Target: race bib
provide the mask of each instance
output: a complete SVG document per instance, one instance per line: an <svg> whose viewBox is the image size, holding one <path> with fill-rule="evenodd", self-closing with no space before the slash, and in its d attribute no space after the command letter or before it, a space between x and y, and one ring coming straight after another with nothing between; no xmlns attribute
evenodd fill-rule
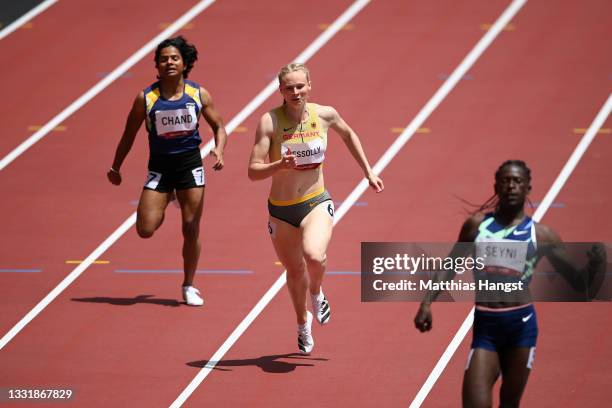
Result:
<svg viewBox="0 0 612 408"><path fill-rule="evenodd" d="M324 160L326 147L323 139L317 138L309 142L297 143L281 143L281 154L284 156L291 154L295 155L296 157L298 167L322 163Z"/></svg>
<svg viewBox="0 0 612 408"><path fill-rule="evenodd" d="M168 110L155 112L155 126L159 137L166 138L170 138L177 137L189 134L197 128L197 114L196 114L195 106L189 106L185 109Z"/></svg>
<svg viewBox="0 0 612 408"><path fill-rule="evenodd" d="M527 257L528 246L528 242L496 238L479 238L475 244L476 248L476 256L484 260L485 270L496 273L512 275L521 275L525 269Z"/></svg>
<svg viewBox="0 0 612 408"><path fill-rule="evenodd" d="M205 184L205 176L204 169L203 167L199 167L197 168L192 170L192 174L194 178L194 181L197 186L204 186Z"/></svg>

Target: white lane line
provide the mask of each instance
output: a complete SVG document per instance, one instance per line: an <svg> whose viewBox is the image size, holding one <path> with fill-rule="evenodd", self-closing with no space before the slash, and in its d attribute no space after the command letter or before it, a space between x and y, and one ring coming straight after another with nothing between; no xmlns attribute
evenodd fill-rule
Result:
<svg viewBox="0 0 612 408"><path fill-rule="evenodd" d="M612 107L612 94L610 94L606 102L599 112L575 149L552 186L534 213L533 217L537 222L542 218L556 197L582 157L610 114Z"/></svg>
<svg viewBox="0 0 612 408"><path fill-rule="evenodd" d="M228 351L241 336L286 283L286 271L284 271L253 308L209 360L171 405L171 408L181 407L184 403L204 380ZM371 1L369 0L358 0L339 17L308 47L297 57L292 61L305 63ZM238 114L236 118L228 123L227 129L234 129L279 87L277 80L273 80L266 88ZM207 152L202 151L203 157L212 147L215 141L211 140L206 146ZM344 207L351 207L352 202L345 201L340 208ZM341 217L334 217L335 226Z"/></svg>
<svg viewBox="0 0 612 408"><path fill-rule="evenodd" d="M0 161L0 171L2 170L32 146L44 137L52 130L90 101L152 51L160 42L174 34L190 21L216 1L214 0L202 0L184 14L167 28L155 37L136 52L90 89L44 125L41 129L37 131L13 150Z"/></svg>
<svg viewBox="0 0 612 408"><path fill-rule="evenodd" d="M514 16L526 2L528 0L515 0L504 12L462 61L448 78L418 113L415 117L387 150L373 168L373 170L376 174L380 174L392 159L414 134L424 123L431 114L440 104L457 84L467 73L479 58L495 39L505 26ZM368 183L366 179L363 179L356 189L351 193L347 199L353 202L368 188ZM342 217L349 208L342 206L335 212L335 217Z"/></svg>
<svg viewBox="0 0 612 408"><path fill-rule="evenodd" d="M612 110L612 94L610 94L607 100L600 110L587 131L581 139L543 200L536 210L532 218L539 222L551 205L561 189L567 181L578 163L604 123ZM473 323L473 316L474 308L473 306L468 315L423 385L412 402L410 408L419 408L423 402L468 332Z"/></svg>
<svg viewBox="0 0 612 408"><path fill-rule="evenodd" d="M443 94L446 85L452 81L451 89L467 72L474 63L490 45L524 5L527 0L514 0L499 17L495 23L486 33L460 64L447 81L427 104L435 104L432 109L436 107L439 102L434 101L438 93ZM473 308L464 321L445 351L421 388L411 403L410 408L416 408L420 406L426 397L453 355L470 328L473 322ZM410 136L424 123L425 118L419 121L414 120L405 131L411 130ZM423 111L416 116L419 117Z"/></svg>
<svg viewBox="0 0 612 408"><path fill-rule="evenodd" d="M0 351L8 343L66 288L77 278L128 230L136 223L136 211L123 222L124 223L101 244L76 268L65 278L8 332L0 340ZM350 7L324 32L315 39L294 61L300 61L305 62L336 34L350 19L351 13L355 14L363 8L370 0L358 0ZM230 121L226 127L228 135L253 111L259 107L267 98L266 93L271 86L278 87L277 81L273 81L261 92L234 118ZM208 155L214 143L214 139L210 139L201 151L202 156ZM271 89L267 95L269 96L275 89Z"/></svg>
<svg viewBox="0 0 612 408"><path fill-rule="evenodd" d="M527 0L515 0L493 26L468 54L451 75L443 84L383 155L374 166L373 170L376 174L380 174L419 128L444 99L467 72L526 1ZM261 299L212 357L169 408L179 408L212 370L265 307L286 283L286 270ZM364 177L336 211L334 215L334 226L338 223L367 189L369 185Z"/></svg>
<svg viewBox="0 0 612 408"><path fill-rule="evenodd" d="M25 14L10 24L0 31L0 40L4 39L7 36L28 22L54 4L59 0L47 0L35 7Z"/></svg>
<svg viewBox="0 0 612 408"><path fill-rule="evenodd" d="M132 227L136 219L136 213L134 213L95 250L50 292L8 332L0 340L0 351L9 342L32 320L62 292L75 280L95 261L117 240L129 229Z"/></svg>

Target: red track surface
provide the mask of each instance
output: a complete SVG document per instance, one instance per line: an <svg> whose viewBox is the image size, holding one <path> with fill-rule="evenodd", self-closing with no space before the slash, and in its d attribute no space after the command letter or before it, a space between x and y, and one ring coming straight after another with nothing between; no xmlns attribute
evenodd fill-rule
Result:
<svg viewBox="0 0 612 408"><path fill-rule="evenodd" d="M231 135L222 173L208 172L201 269L248 269L254 275L198 275L196 283L205 291L205 308L190 308L178 303L180 274L119 274L116 269L180 269L179 211L171 206L165 223L153 239L144 241L131 230L102 256L110 265L93 265L0 352L0 387L71 387L77 391L71 406L169 406L281 273L267 236L265 204L268 182L250 183L246 178L246 165L257 117L280 102L275 95L243 124L249 131ZM532 200L540 202L581 137L571 130L587 127L609 94L612 59L605 52L610 32L605 19L611 8L605 1L581 3L529 2L513 21L514 30L502 33L473 68L425 124L432 132L415 136L382 174L387 188L383 194L366 193L335 229L330 251L329 271L358 271L360 241L452 241L466 213L455 195L478 203L490 196L493 170L506 158L526 159L534 174ZM282 290L188 400L186 406L408 406L470 309L470 304L435 304L433 332L423 336L411 327L416 304L360 302L359 277L351 275L329 275L324 284L335 314L329 327L314 327L315 353L309 357L295 356L294 318L286 291ZM142 132L124 167L124 185L115 189L104 178L131 102L137 91L155 79L152 64L147 58L65 122L66 132L52 133L0 172L0 184L9 199L0 203L3 228L0 268L41 268L42 274L0 274L0 329L3 335L72 269L67 259L83 259L134 211L146 163L146 136ZM313 101L334 105L359 133L372 164L396 137L391 128L405 126L484 33L479 25L495 21L508 1L372 2L308 63L313 74ZM194 2L92 4L85 19L73 1L62 1L35 19L32 31L19 30L0 42L0 52L13 54L16 61L0 81L15 99L2 112L9 120L0 146L3 156L26 137L29 124L44 124L79 95L159 32L158 23L173 21ZM209 89L227 122L271 80L278 68L296 56L321 32L317 24L331 22L351 3L347 1L297 3L219 1L201 14L184 34L197 44L202 56L191 76ZM540 335L536 364L524 396L525 406L604 406L608 400L610 304L539 304ZM543 220L569 241L592 240L612 241L611 195L600 183L609 177L612 143L606 134L597 137L557 199L564 207L550 209ZM331 140L325 182L336 201L342 201L359 181L360 172L338 138ZM468 335L426 401L425 406L458 406Z"/></svg>

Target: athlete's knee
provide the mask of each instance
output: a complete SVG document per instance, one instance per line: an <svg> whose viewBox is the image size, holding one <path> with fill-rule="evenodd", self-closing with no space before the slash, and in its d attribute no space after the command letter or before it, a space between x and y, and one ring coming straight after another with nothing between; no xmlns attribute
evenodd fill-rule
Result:
<svg viewBox="0 0 612 408"><path fill-rule="evenodd" d="M462 404L464 408L488 408L492 407L492 384L488 384L481 379L476 381L474 378L464 378L464 382L462 392Z"/></svg>
<svg viewBox="0 0 612 408"><path fill-rule="evenodd" d="M316 267L325 267L326 265L327 258L325 253L321 253L316 251L309 251L305 250L304 253L304 259L309 268Z"/></svg>
<svg viewBox="0 0 612 408"><path fill-rule="evenodd" d="M305 276L306 268L306 264L303 262L296 262L294 263L286 264L282 265L286 268L287 272L287 278L291 280L296 279L301 279Z"/></svg>
<svg viewBox="0 0 612 408"><path fill-rule="evenodd" d="M500 403L499 408L518 408L520 404L520 400L523 392L523 387L510 387L510 390L508 387L504 387L505 384L502 384L502 388L500 394Z"/></svg>
<svg viewBox="0 0 612 408"><path fill-rule="evenodd" d="M191 221L187 221L183 222L182 227L182 232L185 239L189 239L193 240L198 238L200 229L199 226L199 220L195 220Z"/></svg>
<svg viewBox="0 0 612 408"><path fill-rule="evenodd" d="M146 238L144 239L150 238L154 235L155 229L147 226L141 225L137 223L136 226L137 233L140 238Z"/></svg>
<svg viewBox="0 0 612 408"><path fill-rule="evenodd" d="M485 393L480 394L476 393L471 393L467 392L469 393L464 393L463 398L462 404L463 408L492 408L492 398Z"/></svg>

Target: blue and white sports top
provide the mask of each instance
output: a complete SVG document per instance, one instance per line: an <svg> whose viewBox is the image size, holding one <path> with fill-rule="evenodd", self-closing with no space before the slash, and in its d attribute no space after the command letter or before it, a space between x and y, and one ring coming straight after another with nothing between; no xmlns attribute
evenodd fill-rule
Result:
<svg viewBox="0 0 612 408"><path fill-rule="evenodd" d="M505 276L512 280L519 280L528 285L532 277L537 258L537 245L535 223L528 215L516 226L504 227L497 223L493 213L488 213L480 224L478 230L478 234L475 240L476 246L476 256L484 258L485 269L480 271L474 270L476 277L485 278L485 275Z"/></svg>
<svg viewBox="0 0 612 408"><path fill-rule="evenodd" d="M172 154L181 153L198 148L201 142L198 130L198 119L202 106L200 91L200 84L184 79L184 92L180 99L173 101L166 100L161 95L158 81L144 90L146 110L146 125L149 136L150 154Z"/></svg>

